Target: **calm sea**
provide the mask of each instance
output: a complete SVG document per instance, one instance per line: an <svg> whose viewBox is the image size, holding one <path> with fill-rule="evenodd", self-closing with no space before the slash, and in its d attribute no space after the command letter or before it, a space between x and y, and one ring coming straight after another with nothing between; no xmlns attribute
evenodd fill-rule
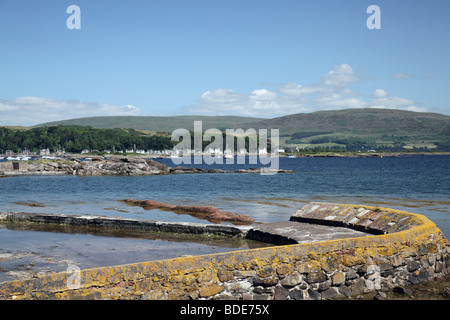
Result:
<svg viewBox="0 0 450 320"><path fill-rule="evenodd" d="M258 222L286 221L298 209L308 202L317 201L373 205L404 210L425 215L436 224L450 240L450 156L403 156L405 157L341 158L280 158L280 168L293 170L297 172L269 175L234 173L202 174L187 174L131 177L123 176L88 177L68 176L19 176L0 179L0 211L16 211L66 214L116 216L127 218L210 223L187 215L158 210L147 210L119 201L128 198L153 200L166 203L188 205L192 204L213 206L225 211L230 211L251 216ZM118 239L93 235L69 235L51 232L22 231L0 228L0 269L9 270L5 263L13 264L13 254L25 253L22 258L31 257L26 261L49 254L50 261L57 254L60 260L69 260L82 267L133 262L139 256L139 261L152 259L142 256L142 252L158 251L157 259L180 255L187 250L183 241L169 241L165 239L147 240L141 243L142 239ZM110 258L96 261L92 256L111 248L112 256L127 256L122 248L141 245L143 249L130 254L129 260ZM238 249L231 245L197 243L189 245L196 248L192 254L199 254L216 250L224 251ZM261 166L257 165L197 165L189 166L232 170ZM157 160L169 166L174 166L170 159ZM32 270L38 264L34 260Z"/></svg>

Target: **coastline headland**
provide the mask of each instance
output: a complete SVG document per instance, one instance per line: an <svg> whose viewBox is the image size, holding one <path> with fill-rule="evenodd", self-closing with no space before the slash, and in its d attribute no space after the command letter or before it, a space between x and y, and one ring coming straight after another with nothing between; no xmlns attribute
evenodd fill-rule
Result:
<svg viewBox="0 0 450 320"><path fill-rule="evenodd" d="M295 172L290 170L263 168L259 168L241 169L233 171L229 171L220 169L207 169L181 166L169 167L156 161L139 157L115 157L105 158L95 157L89 159L89 161L80 160L79 158L69 158L54 160L20 161L16 161L0 162L0 176L31 175L72 175L87 176L120 175L130 176L141 175L158 175L171 174L194 173L252 173L271 172L278 173Z"/></svg>
<svg viewBox="0 0 450 320"><path fill-rule="evenodd" d="M448 275L450 270L450 244L434 223L424 216L408 212L378 207L344 204L312 202L297 211L288 222L260 224L252 226L213 226L210 230L232 228L232 234L260 241L276 242L276 246L245 250L105 267L63 272L26 279L0 283L0 299L136 299L169 300L176 299L261 300L265 299L290 300L304 299L308 300L352 298L365 293L380 292L441 279ZM124 228L135 228L135 224L147 228L162 227L157 223L105 218L7 213L3 213L0 217L2 224L59 223L69 226L73 224L96 227L106 226ZM207 228L188 225L182 228L183 232L209 232ZM345 228L351 233L330 232L336 228ZM320 230L314 231L317 226L325 227Z"/></svg>

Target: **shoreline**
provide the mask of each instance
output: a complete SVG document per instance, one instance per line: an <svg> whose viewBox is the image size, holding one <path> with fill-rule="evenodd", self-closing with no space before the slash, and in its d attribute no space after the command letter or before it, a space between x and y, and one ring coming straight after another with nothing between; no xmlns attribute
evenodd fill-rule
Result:
<svg viewBox="0 0 450 320"><path fill-rule="evenodd" d="M205 169L201 168L180 166L170 167L156 161L139 157L115 157L106 159L96 158L91 161L82 161L78 158L71 158L64 160L60 159L56 160L16 161L0 162L0 177L18 176L25 175L67 175L90 176L113 176L117 175L124 176L155 175L182 174L195 173L259 173L263 174L286 173L296 172L292 170L276 169L265 168L267 167L232 170L231 171L219 169Z"/></svg>
<svg viewBox="0 0 450 320"><path fill-rule="evenodd" d="M392 157L415 156L430 156L434 155L441 156L446 156L450 155L450 152L366 152L362 153L354 152L350 153L328 152L312 154L293 154L295 158L320 157L331 157L354 158L377 157ZM283 155L282 157L290 157L287 155Z"/></svg>
<svg viewBox="0 0 450 320"><path fill-rule="evenodd" d="M0 161L0 178L15 176L34 175L71 175L90 176L123 175L133 176L138 175L156 175L177 174L200 173L259 173L263 174L286 173L292 173L297 171L281 169L271 169L265 167L233 170L209 169L179 166L171 167L156 161L158 159L171 159L167 157L150 158L144 155L130 155L126 156L112 155L105 157L101 156L79 155L65 155L67 156L56 157L51 159L43 158L28 160L16 160ZM425 156L449 156L450 152L387 152L343 153L325 152L314 154L282 154L278 156L281 158L373 158L396 157Z"/></svg>

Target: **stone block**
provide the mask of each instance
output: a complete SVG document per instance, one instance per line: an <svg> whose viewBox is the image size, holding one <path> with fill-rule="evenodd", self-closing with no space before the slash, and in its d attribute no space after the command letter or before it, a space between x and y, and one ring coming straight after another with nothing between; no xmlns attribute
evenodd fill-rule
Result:
<svg viewBox="0 0 450 320"><path fill-rule="evenodd" d="M272 276L275 272L274 268L272 266L269 266L261 268L256 272L258 276L265 278L266 277Z"/></svg>
<svg viewBox="0 0 450 320"><path fill-rule="evenodd" d="M380 290L381 288L381 284L379 279L369 279L365 281L365 284L366 288L365 292L370 292L376 290Z"/></svg>
<svg viewBox="0 0 450 320"><path fill-rule="evenodd" d="M308 298L311 300L320 300L321 298L321 294L317 291L310 289L308 289L307 294L308 294Z"/></svg>
<svg viewBox="0 0 450 320"><path fill-rule="evenodd" d="M345 283L345 273L342 272L338 272L332 276L332 285L334 286L338 286L344 283Z"/></svg>
<svg viewBox="0 0 450 320"><path fill-rule="evenodd" d="M257 286L253 288L253 293L260 294L271 294L271 296L274 292L274 288L272 287L267 287Z"/></svg>
<svg viewBox="0 0 450 320"><path fill-rule="evenodd" d="M342 294L347 297L351 297L352 296L352 292L350 288L351 287L349 287L344 284L342 284L339 288L339 292Z"/></svg>
<svg viewBox="0 0 450 320"><path fill-rule="evenodd" d="M333 287L331 287L326 290L322 292L321 293L321 298L324 299L331 299L337 296L339 292Z"/></svg>
<svg viewBox="0 0 450 320"><path fill-rule="evenodd" d="M391 270L393 268L391 264L387 261L383 261L382 263L381 261L378 265L380 269L380 271L384 271Z"/></svg>
<svg viewBox="0 0 450 320"><path fill-rule="evenodd" d="M312 272L308 273L306 277L306 281L310 284L322 282L327 280L327 277L322 270L317 272Z"/></svg>
<svg viewBox="0 0 450 320"><path fill-rule="evenodd" d="M235 292L240 293L248 292L252 286L252 283L248 281L244 280L243 281L239 281L228 283L225 284L226 289L231 292Z"/></svg>
<svg viewBox="0 0 450 320"><path fill-rule="evenodd" d="M303 281L302 276L302 275L296 272L288 275L280 281L280 283L282 286L289 287L293 287L299 284Z"/></svg>
<svg viewBox="0 0 450 320"><path fill-rule="evenodd" d="M410 284L418 284L419 282L417 278L418 277L416 277L413 275L409 275L407 279L409 285Z"/></svg>
<svg viewBox="0 0 450 320"><path fill-rule="evenodd" d="M357 278L358 276L357 272L353 269L350 268L345 274L345 278L348 280L352 280Z"/></svg>
<svg viewBox="0 0 450 320"><path fill-rule="evenodd" d="M322 262L322 267L327 273L331 273L339 267L339 261L336 256L332 255L328 255Z"/></svg>
<svg viewBox="0 0 450 320"><path fill-rule="evenodd" d="M209 297L219 293L223 291L224 290L224 286L214 283L203 284L199 289L199 297L205 298L203 297Z"/></svg>
<svg viewBox="0 0 450 320"><path fill-rule="evenodd" d="M274 294L274 300L284 300L288 297L289 293L285 288L281 286L277 286L275 289Z"/></svg>
<svg viewBox="0 0 450 320"><path fill-rule="evenodd" d="M239 298L235 295L231 295L230 293L222 292L214 297L214 300L236 300Z"/></svg>
<svg viewBox="0 0 450 320"><path fill-rule="evenodd" d="M365 280L362 278L358 278L354 283L349 286L353 295L357 295L363 292L364 292L365 286Z"/></svg>
<svg viewBox="0 0 450 320"><path fill-rule="evenodd" d="M234 276L239 279L243 279L253 277L255 275L255 271L251 270L237 270L233 272Z"/></svg>
<svg viewBox="0 0 450 320"><path fill-rule="evenodd" d="M316 289L320 292L324 291L330 288L330 281L324 281L326 282L322 282L318 284Z"/></svg>
<svg viewBox="0 0 450 320"><path fill-rule="evenodd" d="M277 274L282 276L283 275L290 273L292 270L292 266L288 264L284 263L283 264L279 266L276 270Z"/></svg>
<svg viewBox="0 0 450 320"><path fill-rule="evenodd" d="M234 279L234 275L232 271L224 270L220 270L217 275L220 281L225 282L230 281Z"/></svg>
<svg viewBox="0 0 450 320"><path fill-rule="evenodd" d="M305 298L305 297L302 290L294 289L292 290L290 290L288 295L289 297L290 298L294 300L304 300Z"/></svg>
<svg viewBox="0 0 450 320"><path fill-rule="evenodd" d="M272 295L270 294L254 294L253 296L253 300L270 300L272 297Z"/></svg>
<svg viewBox="0 0 450 320"><path fill-rule="evenodd" d="M243 293L242 296L242 300L253 300L253 295L250 293Z"/></svg>
<svg viewBox="0 0 450 320"><path fill-rule="evenodd" d="M414 261L409 261L407 264L407 270L410 272L414 271L420 268L420 263L418 261L412 260Z"/></svg>
<svg viewBox="0 0 450 320"><path fill-rule="evenodd" d="M396 254L391 257L391 262L394 267L398 267L405 264L405 263L403 259L400 254Z"/></svg>
<svg viewBox="0 0 450 320"><path fill-rule="evenodd" d="M183 288L174 287L169 290L167 296L169 300L188 300L190 299L186 292Z"/></svg>
<svg viewBox="0 0 450 320"><path fill-rule="evenodd" d="M424 282L428 281L429 277L429 273L425 270L421 270L423 271L420 271L417 277L418 281L420 282Z"/></svg>
<svg viewBox="0 0 450 320"><path fill-rule="evenodd" d="M428 254L428 250L425 244L420 244L418 250L419 248L419 252L421 255L425 255Z"/></svg>
<svg viewBox="0 0 450 320"><path fill-rule="evenodd" d="M417 250L413 247L408 246L408 247L403 248L403 250L401 250L401 256L404 258L413 257L417 256Z"/></svg>
<svg viewBox="0 0 450 320"><path fill-rule="evenodd" d="M253 279L253 285L256 286L260 286L267 287L276 285L278 282L278 278L274 277L260 278L257 277Z"/></svg>
<svg viewBox="0 0 450 320"><path fill-rule="evenodd" d="M435 264L435 271L436 273L440 273L443 272L443 271L445 267L445 263L440 261L437 261Z"/></svg>
<svg viewBox="0 0 450 320"><path fill-rule="evenodd" d="M299 273L308 273L310 271L310 267L308 263L307 262L303 262L298 265L297 269Z"/></svg>

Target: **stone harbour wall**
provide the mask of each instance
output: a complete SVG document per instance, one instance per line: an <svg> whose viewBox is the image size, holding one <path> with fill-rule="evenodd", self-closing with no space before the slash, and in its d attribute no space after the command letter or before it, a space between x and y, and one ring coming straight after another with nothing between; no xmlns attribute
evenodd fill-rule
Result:
<svg viewBox="0 0 450 320"><path fill-rule="evenodd" d="M172 259L57 273L30 279L0 283L0 299L151 299L155 300L170 299L242 299L251 300L274 299L329 299L351 297L365 292L380 291L439 278L445 276L450 270L450 247L448 241L434 223L424 216L390 209L365 206L321 203L310 203L298 211L291 219L311 223L343 225L372 233L364 237L329 240L263 248L199 256L192 256Z"/></svg>

